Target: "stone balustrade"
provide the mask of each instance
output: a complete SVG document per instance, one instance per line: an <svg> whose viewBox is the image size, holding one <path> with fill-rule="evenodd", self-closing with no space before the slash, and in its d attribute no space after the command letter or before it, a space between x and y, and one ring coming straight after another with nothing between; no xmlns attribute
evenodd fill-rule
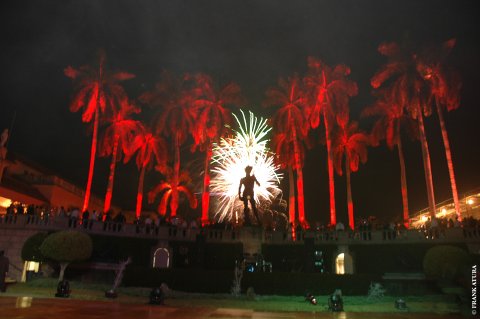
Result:
<svg viewBox="0 0 480 319"><path fill-rule="evenodd" d="M90 221L82 225L80 220L74 220L67 217L57 217L53 219L40 218L36 216L20 215L18 216L4 216L0 218L0 229L6 229L46 231L73 229L93 234L128 237L156 238L160 240L195 241L198 234L203 234L207 242L239 242L252 241L273 244L303 244L306 239L311 239L316 244L348 245L355 244L377 244L418 243L431 241L442 242L463 242L480 243L480 229L475 228L449 228L442 231L429 233L414 229L393 232L389 231L377 230L360 232L342 231L321 231L309 230L297 233L293 241L291 233L283 231L270 231L247 227L230 230L217 229L213 227L199 228L184 228L170 225L150 226L131 224L106 223L98 221Z"/></svg>

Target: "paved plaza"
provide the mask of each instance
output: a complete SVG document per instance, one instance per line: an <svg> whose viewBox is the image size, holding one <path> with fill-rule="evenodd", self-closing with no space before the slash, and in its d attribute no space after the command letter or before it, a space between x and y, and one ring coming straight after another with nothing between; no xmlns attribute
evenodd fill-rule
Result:
<svg viewBox="0 0 480 319"><path fill-rule="evenodd" d="M0 297L0 319L7 319L127 319L131 318L138 319L197 319L210 318L221 319L225 318L256 319L305 319L309 318L316 319L324 318L347 319L378 319L382 318L395 319L414 318L419 319L448 318L463 318L460 316L451 315L425 314L395 313L339 313L317 312L262 312L245 309L236 309L199 307L191 308L177 308L166 306L157 306L137 304L129 304L114 302L92 301L64 299L46 299L26 297Z"/></svg>

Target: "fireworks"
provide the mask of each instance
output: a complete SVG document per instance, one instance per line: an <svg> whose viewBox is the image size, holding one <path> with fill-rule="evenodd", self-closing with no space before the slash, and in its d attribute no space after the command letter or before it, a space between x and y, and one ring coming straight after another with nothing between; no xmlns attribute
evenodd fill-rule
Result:
<svg viewBox="0 0 480 319"><path fill-rule="evenodd" d="M231 220L236 221L243 213L243 203L238 197L238 189L241 178L245 176L245 166L253 166L253 173L261 185L255 187L255 199L261 215L262 208L270 206L272 202L282 192L278 187L282 176L276 171L280 168L274 164L274 158L267 146L268 139L267 135L271 129L267 124L267 119L258 118L250 111L248 121L242 110L240 119L234 114L239 130L233 130L234 134L232 137L222 138L219 143L214 145L212 161L212 178L210 186L211 194L217 198L217 204L215 217L218 221Z"/></svg>

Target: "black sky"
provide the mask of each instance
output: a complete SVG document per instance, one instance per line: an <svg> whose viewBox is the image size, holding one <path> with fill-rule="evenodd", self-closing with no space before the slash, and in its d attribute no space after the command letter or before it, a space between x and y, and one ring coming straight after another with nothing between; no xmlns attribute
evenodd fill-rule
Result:
<svg viewBox="0 0 480 319"><path fill-rule="evenodd" d="M460 194L480 186L480 171L478 167L480 126L478 122L480 110L477 99L480 49L478 15L474 1L264 1L158 1L43 1L4 1L0 2L1 70L1 95L0 128L9 127L16 111L16 116L9 148L83 186L88 168L90 140L78 114L69 113L68 106L72 91L71 81L62 74L67 65L92 64L97 48L106 48L109 67L134 73L138 76L125 85L131 98L152 87L162 69L167 69L177 73L202 71L211 74L222 82L235 81L240 84L248 101L248 107L260 115L269 112L260 106L265 90L276 83L277 77L305 71L307 55L316 55L330 64L345 63L352 68L351 78L357 81L361 93L351 101L352 117L357 119L360 110L371 102L369 79L385 60L375 51L381 41L400 41L406 38L417 44L443 41L453 37L457 38L457 44L450 57L450 64L459 69L463 78L462 103L460 109L446 115ZM401 201L397 155L383 146L369 151L369 161L352 178L356 214L360 216L375 215L388 218L401 215ZM308 155L305 163L307 216L311 220L328 221L327 177L324 146L317 145ZM437 202L450 198L448 174L436 115L427 120L427 131L433 163L434 182ZM415 211L427 206L420 147L418 143L406 142L407 174L411 209ZM127 208L133 208L137 178L133 165L119 168L114 201ZM94 189L101 197L104 193L108 160L100 159L95 174ZM339 177L336 186L339 219L346 221L345 187L344 178ZM360 121L363 129L369 129L370 121ZM149 177L151 182L159 178L153 174Z"/></svg>

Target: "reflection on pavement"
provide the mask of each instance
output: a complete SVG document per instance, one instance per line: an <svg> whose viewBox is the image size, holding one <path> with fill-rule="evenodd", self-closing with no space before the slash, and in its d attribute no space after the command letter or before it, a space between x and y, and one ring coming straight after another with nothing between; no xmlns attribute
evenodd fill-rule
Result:
<svg viewBox="0 0 480 319"><path fill-rule="evenodd" d="M18 308L27 308L31 307L32 301L32 297L17 297L15 307Z"/></svg>

